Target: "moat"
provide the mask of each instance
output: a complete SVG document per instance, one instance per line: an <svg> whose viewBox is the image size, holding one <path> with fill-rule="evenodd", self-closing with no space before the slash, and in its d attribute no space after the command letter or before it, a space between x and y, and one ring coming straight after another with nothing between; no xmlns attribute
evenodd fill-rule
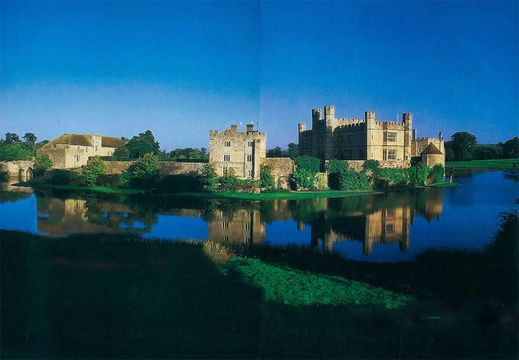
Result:
<svg viewBox="0 0 519 360"><path fill-rule="evenodd" d="M4 184L0 206L0 229L14 230L52 236L63 236L71 234L129 234L168 241L181 240L210 240L247 244L262 244L281 247L291 245L313 248L318 253L333 253L349 259L382 262L410 261L419 253L432 248L479 250L491 242L496 231L500 213L516 208L518 193L517 173L469 171L460 174L456 180L460 185L452 188L430 188L342 198L298 200L248 201L181 198L172 196L154 197L88 194L69 192L38 191Z"/></svg>

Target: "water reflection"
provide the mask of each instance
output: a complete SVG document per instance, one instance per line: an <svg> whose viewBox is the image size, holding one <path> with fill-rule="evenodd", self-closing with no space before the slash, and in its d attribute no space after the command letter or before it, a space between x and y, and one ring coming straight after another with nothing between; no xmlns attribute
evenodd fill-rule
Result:
<svg viewBox="0 0 519 360"><path fill-rule="evenodd" d="M0 202L1 217L0 228L13 229L9 225L12 220L6 212L22 208L24 216L37 218L36 229L23 225L14 229L58 236L76 233L118 233L140 235L146 238L179 239L205 239L243 244L264 244L284 246L294 244L313 247L317 252L336 253L360 259L379 261L410 260L417 251L432 247L480 247L492 239L483 237L494 230L499 211L510 209L517 197L517 183L502 174L485 173L479 177L466 177L463 185L450 189L435 188L375 195L342 198L254 202L190 199L171 197L146 197L82 194L45 191L32 194L25 189L9 185L3 188L1 202L4 197L15 199L10 208ZM504 182L502 194L481 198L477 184L495 183L497 178ZM474 224L466 228L460 225L467 219L475 219ZM30 213L32 202L36 203L34 213ZM19 219L21 214L12 214L13 219ZM449 215L443 216L447 204ZM478 202L478 207L468 205Z"/></svg>

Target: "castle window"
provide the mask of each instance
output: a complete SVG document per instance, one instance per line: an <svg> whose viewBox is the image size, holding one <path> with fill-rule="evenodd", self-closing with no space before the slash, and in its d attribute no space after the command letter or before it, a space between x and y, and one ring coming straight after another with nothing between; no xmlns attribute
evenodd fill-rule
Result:
<svg viewBox="0 0 519 360"><path fill-rule="evenodd" d="M229 141L225 141L224 144L225 147L230 147L231 146L231 142Z"/></svg>
<svg viewBox="0 0 519 360"><path fill-rule="evenodd" d="M249 169L248 172L248 177L252 177L253 175L252 170Z"/></svg>
<svg viewBox="0 0 519 360"><path fill-rule="evenodd" d="M222 228L225 229L229 228L229 223L227 221L223 221L222 224Z"/></svg>
<svg viewBox="0 0 519 360"><path fill-rule="evenodd" d="M248 162L252 162L252 155L250 154L247 155L247 160Z"/></svg>
<svg viewBox="0 0 519 360"><path fill-rule="evenodd" d="M388 149L390 150L383 150L383 160L396 160L396 150L392 149Z"/></svg>
<svg viewBox="0 0 519 360"><path fill-rule="evenodd" d="M386 139L386 141L391 142L396 142L397 133L395 132L387 132L385 133Z"/></svg>
<svg viewBox="0 0 519 360"><path fill-rule="evenodd" d="M385 224L385 233L394 233L395 231L395 225L392 223L388 223L390 224Z"/></svg>
<svg viewBox="0 0 519 360"><path fill-rule="evenodd" d="M253 141L249 141L248 143L248 147L253 147Z"/></svg>
<svg viewBox="0 0 519 360"><path fill-rule="evenodd" d="M223 158L224 161L230 161L230 155L224 155Z"/></svg>

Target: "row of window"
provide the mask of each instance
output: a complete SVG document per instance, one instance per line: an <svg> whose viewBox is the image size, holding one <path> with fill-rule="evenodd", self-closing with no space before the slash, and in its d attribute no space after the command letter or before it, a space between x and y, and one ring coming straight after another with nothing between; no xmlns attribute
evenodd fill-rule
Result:
<svg viewBox="0 0 519 360"><path fill-rule="evenodd" d="M394 149L384 149L383 152L383 160L396 160L397 151Z"/></svg>
<svg viewBox="0 0 519 360"><path fill-rule="evenodd" d="M230 155L223 155L223 161L231 161ZM252 154L248 154L246 158L248 162L252 162L253 159Z"/></svg>
<svg viewBox="0 0 519 360"><path fill-rule="evenodd" d="M231 142L229 141L225 141L224 143L224 147L229 147L231 146ZM249 147L253 147L253 143L255 142L252 141L248 141L247 146Z"/></svg>

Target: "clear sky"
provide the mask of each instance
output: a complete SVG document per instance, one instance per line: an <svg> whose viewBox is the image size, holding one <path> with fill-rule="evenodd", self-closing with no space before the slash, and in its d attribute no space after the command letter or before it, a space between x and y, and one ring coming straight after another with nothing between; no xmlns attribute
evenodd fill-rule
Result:
<svg viewBox="0 0 519 360"><path fill-rule="evenodd" d="M338 117L362 117L365 110L373 109L382 120L394 120L404 111L414 112L418 136L436 136L441 129L446 137L457 131L468 131L477 135L479 143L494 143L519 135L519 46L518 27L519 8L517 2L212 2L18 2L0 1L0 132L34 132L40 139L52 139L63 133L94 133L130 137L147 129L152 130L164 149L207 146L209 129L223 129L231 123L259 122L260 129L268 132L268 145L286 147L287 142L297 142L297 123L304 120L309 124L312 108L334 103Z"/></svg>

